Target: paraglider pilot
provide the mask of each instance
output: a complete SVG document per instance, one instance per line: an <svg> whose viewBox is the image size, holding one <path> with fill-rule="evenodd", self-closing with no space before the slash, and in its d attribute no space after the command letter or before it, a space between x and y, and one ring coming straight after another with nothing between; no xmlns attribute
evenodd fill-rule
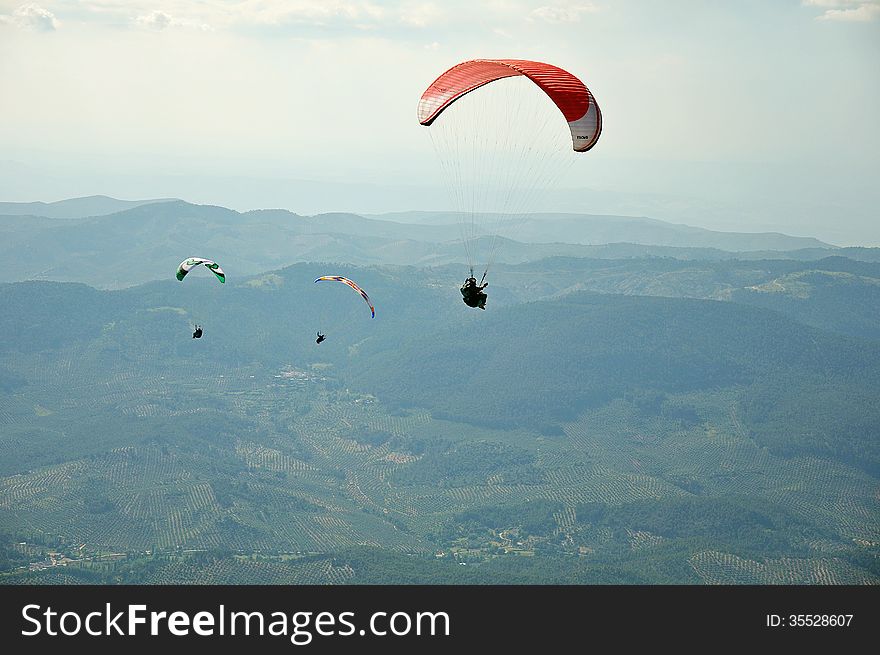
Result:
<svg viewBox="0 0 880 655"><path fill-rule="evenodd" d="M319 344L324 340L325 340L325 335L324 335L319 332L318 331L317 336L316 343Z"/></svg>
<svg viewBox="0 0 880 655"><path fill-rule="evenodd" d="M463 302L470 307L479 308L485 310L485 305L487 298L487 294L482 291L488 286L488 282L478 285L476 280L472 273L461 287L461 291L463 298Z"/></svg>
<svg viewBox="0 0 880 655"><path fill-rule="evenodd" d="M197 325L193 326L195 327L192 337L193 338L197 339L202 337L203 331L201 327L202 326Z"/></svg>

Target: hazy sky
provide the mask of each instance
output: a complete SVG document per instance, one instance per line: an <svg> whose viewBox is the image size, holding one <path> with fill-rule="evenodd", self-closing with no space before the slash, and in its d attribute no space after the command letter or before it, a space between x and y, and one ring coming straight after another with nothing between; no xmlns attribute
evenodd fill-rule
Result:
<svg viewBox="0 0 880 655"><path fill-rule="evenodd" d="M880 0L671 0L368 2L353 0L78 0L0 1L0 200L51 200L99 193L126 198L170 196L242 209L281 206L303 213L338 210L375 211L443 208L444 196L435 186L436 158L414 112L422 89L450 65L475 57L528 58L554 63L575 73L591 88L604 112L604 132L597 146L574 166L562 185L581 191L561 194L558 209L645 215L717 229L746 231L773 230L816 236L837 243L880 244L880 120Z"/></svg>

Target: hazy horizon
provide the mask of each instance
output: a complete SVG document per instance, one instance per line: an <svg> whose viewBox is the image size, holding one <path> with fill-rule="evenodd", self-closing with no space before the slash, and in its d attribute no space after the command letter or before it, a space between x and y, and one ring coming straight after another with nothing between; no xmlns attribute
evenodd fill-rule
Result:
<svg viewBox="0 0 880 655"><path fill-rule="evenodd" d="M875 73L880 51L880 4L875 0L810 0L713 6L686 0L658 4L640 1L447 3L334 1L191 3L178 1L28 2L0 0L0 82L9 101L0 105L0 198L10 201L50 201L99 194L120 198L173 197L243 210L276 206L307 215L338 210L363 213L449 209L428 138L414 117L418 96L431 80L454 63L475 57L502 56L541 59L570 69L592 89L604 112L604 132L597 146L574 165L546 210L644 216L716 230L810 235L837 245L880 245L876 172L880 167L880 130L875 119L880 101L880 79Z"/></svg>

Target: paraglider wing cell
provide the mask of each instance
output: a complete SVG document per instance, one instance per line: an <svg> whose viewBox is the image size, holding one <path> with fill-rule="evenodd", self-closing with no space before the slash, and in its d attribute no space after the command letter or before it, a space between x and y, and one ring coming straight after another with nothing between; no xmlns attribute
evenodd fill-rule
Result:
<svg viewBox="0 0 880 655"><path fill-rule="evenodd" d="M371 311L372 318L375 318L375 309L367 293L358 285L350 279L340 276L323 276L316 279L315 283L322 281L333 281L342 282L359 293L368 305Z"/></svg>

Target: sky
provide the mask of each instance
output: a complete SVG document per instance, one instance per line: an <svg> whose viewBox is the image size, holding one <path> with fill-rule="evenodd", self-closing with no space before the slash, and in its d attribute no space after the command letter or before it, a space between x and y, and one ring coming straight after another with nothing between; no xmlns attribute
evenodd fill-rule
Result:
<svg viewBox="0 0 880 655"><path fill-rule="evenodd" d="M304 214L333 211L378 212L449 208L430 141L415 115L420 94L435 77L460 60L497 57L543 60L571 71L590 87L603 111L603 133L597 145L565 173L547 210L647 216L714 229L749 232L774 231L817 237L839 245L880 245L880 120L880 0L692 0L494 1L224 0L41 0L34 2L0 0L0 201L45 201L99 194L129 199L172 197L240 209L282 207Z"/></svg>

